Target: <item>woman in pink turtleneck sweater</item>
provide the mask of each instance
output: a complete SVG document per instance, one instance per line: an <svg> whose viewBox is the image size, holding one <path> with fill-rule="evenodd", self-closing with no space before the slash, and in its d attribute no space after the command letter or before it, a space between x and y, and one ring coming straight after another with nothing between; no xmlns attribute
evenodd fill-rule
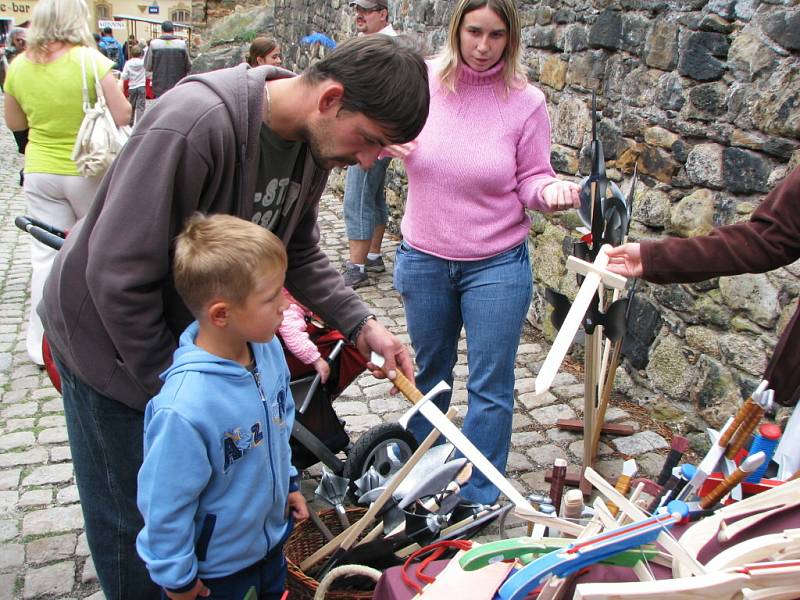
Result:
<svg viewBox="0 0 800 600"><path fill-rule="evenodd" d="M555 211L579 206L577 184L557 180L550 164L550 125L543 93L527 83L520 57L520 24L514 0L459 0L450 22L446 47L429 65L431 97L429 118L413 149L404 154L409 183L408 201L401 227L404 239L396 254L395 285L403 298L409 331L418 367L417 384L425 392L442 380L452 383L461 327L466 329L468 356L468 412L462 430L499 470L505 470L511 435L515 356L532 292L532 276L526 241L531 221L525 210ZM461 494L466 500L478 503L494 503L500 491L477 472ZM419 441L430 431L430 425L417 415L409 425ZM443 393L435 401L444 410L451 398Z"/></svg>

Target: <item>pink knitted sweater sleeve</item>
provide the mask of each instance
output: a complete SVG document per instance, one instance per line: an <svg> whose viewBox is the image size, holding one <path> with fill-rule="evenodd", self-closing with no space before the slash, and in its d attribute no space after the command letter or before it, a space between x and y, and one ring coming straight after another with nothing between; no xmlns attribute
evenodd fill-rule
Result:
<svg viewBox="0 0 800 600"><path fill-rule="evenodd" d="M303 309L296 304L292 303L284 312L283 321L278 330L288 350L301 361L305 364L310 364L320 358L320 353L316 345L311 341L307 332Z"/></svg>

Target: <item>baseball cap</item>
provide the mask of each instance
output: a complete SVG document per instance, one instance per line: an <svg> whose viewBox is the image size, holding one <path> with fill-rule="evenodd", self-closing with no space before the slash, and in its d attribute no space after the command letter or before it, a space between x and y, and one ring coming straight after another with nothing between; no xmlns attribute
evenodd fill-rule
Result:
<svg viewBox="0 0 800 600"><path fill-rule="evenodd" d="M359 6L367 10L373 10L379 8L388 9L388 0L352 0L349 4L350 7Z"/></svg>

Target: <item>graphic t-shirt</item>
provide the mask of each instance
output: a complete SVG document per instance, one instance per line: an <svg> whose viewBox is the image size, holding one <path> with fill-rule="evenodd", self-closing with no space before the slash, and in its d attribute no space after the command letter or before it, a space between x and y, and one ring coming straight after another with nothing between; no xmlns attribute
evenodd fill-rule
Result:
<svg viewBox="0 0 800 600"><path fill-rule="evenodd" d="M299 180L293 180L293 173L297 178L302 170L295 168L304 145L303 143L284 140L275 134L266 125L262 125L260 133L261 150L252 221L271 231L276 231L281 219L290 213L299 196L301 185Z"/></svg>

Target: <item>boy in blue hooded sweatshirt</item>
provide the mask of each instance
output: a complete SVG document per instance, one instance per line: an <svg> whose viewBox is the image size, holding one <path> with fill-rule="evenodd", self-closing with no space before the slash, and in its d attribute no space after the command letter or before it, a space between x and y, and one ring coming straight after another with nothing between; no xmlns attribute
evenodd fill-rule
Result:
<svg viewBox="0 0 800 600"><path fill-rule="evenodd" d="M138 476L138 506L146 524L137 537L137 549L154 581L171 600L191 600L198 597L242 598L254 587L259 598L281 598L287 570L282 545L290 529L289 514L299 520L308 516L305 500L298 490L297 471L291 464L290 438L294 417L294 405L289 386L289 373L281 347L274 336L288 304L282 291L287 263L286 251L278 238L261 226L228 215L193 216L176 241L174 260L175 288L196 319L183 333L171 367L162 375L163 390L147 404L144 422L144 460Z"/></svg>

